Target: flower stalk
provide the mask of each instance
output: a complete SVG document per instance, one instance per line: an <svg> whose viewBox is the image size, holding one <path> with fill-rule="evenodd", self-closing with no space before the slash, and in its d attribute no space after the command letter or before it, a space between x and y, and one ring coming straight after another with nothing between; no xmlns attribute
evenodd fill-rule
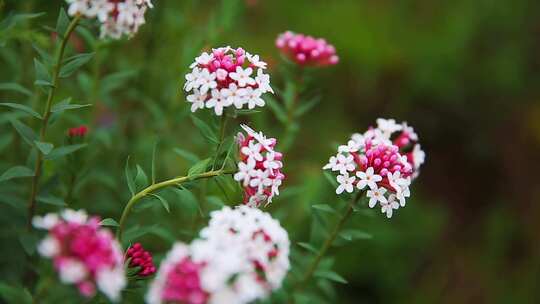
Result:
<svg viewBox="0 0 540 304"><path fill-rule="evenodd" d="M120 219L118 228L117 233L117 237L120 242L121 240L123 231L128 217L134 205L143 198L161 189L171 186L176 186L180 185L185 182L190 181L215 177L228 174L232 174L235 172L222 169L219 170L214 170L198 174L188 176L184 176L178 177L153 184L142 190L133 196L131 198L125 206Z"/></svg>
<svg viewBox="0 0 540 304"><path fill-rule="evenodd" d="M53 73L52 84L47 97L46 105L44 111L39 137L40 142L44 142L45 140L48 123L51 115L51 110L55 94L59 84L59 76L63 61L66 46L72 33L80 21L80 15L78 15L73 18L69 24L65 34L64 34L55 60L55 64L53 68ZM32 226L31 223L35 212L36 204L36 198L39 188L38 184L42 169L44 155L39 149L35 148L37 153L34 174L32 178L31 189L28 205L28 213L27 226L30 231Z"/></svg>

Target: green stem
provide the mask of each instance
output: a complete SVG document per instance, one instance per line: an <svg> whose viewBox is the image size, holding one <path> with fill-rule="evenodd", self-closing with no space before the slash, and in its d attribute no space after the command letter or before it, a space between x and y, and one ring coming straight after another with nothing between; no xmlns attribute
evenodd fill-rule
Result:
<svg viewBox="0 0 540 304"><path fill-rule="evenodd" d="M51 114L51 110L54 96L59 84L59 74L62 66L65 49L70 36L76 27L80 19L79 14L71 21L61 42L60 47L55 60L55 64L53 68L53 72L52 85L49 91L44 112L40 131L39 140L44 143L45 140L47 127ZM31 190L28 205L28 217L27 225L28 229L31 229L31 223L35 212L36 204L36 196L38 192L38 184L41 173L43 161L43 155L41 151L36 148L37 155L36 160L34 174L32 179Z"/></svg>
<svg viewBox="0 0 540 304"><path fill-rule="evenodd" d="M201 179L210 178L227 174L231 174L235 172L232 171L216 170L206 172L189 176L178 177L161 182L151 185L132 196L124 208L119 222L119 226L117 232L117 237L120 242L125 225L126 221L133 207L138 201L154 192L166 187L171 186L177 186L187 181L191 181Z"/></svg>
<svg viewBox="0 0 540 304"><path fill-rule="evenodd" d="M220 136L219 141L214 158L212 166L212 170L214 170L218 160L220 151L222 147L224 140L226 131L227 119L226 113L223 113L220 123Z"/></svg>
<svg viewBox="0 0 540 304"><path fill-rule="evenodd" d="M316 270L319 264L326 253L338 235L344 225L353 213L355 205L360 198L364 192L358 192L351 200L345 212L341 217L334 228L325 241L318 254L313 261L306 272L302 280L297 285L295 289L301 289L310 279Z"/></svg>

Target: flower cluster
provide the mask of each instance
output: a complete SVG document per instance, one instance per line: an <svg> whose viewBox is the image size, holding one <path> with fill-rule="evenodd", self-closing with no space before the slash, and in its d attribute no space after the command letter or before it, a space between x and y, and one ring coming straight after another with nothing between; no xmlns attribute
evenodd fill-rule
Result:
<svg viewBox="0 0 540 304"><path fill-rule="evenodd" d="M398 124L392 119L377 119L377 128L371 128L363 134L354 134L346 145L339 146L337 155L331 157L328 164L322 168L338 172L336 179L339 185L336 190L337 195L343 192L353 193L354 189L367 190L366 194L369 199L368 207L373 208L378 202L381 207L381 211L386 214L389 219L392 215L394 210L406 205L406 198L410 196L409 188L411 181L418 173L419 167L424 161L425 155L417 142L418 138L412 127L408 126L406 123Z"/></svg>
<svg viewBox="0 0 540 304"><path fill-rule="evenodd" d="M38 244L38 251L41 255L52 259L54 267L58 272L62 282L68 284L76 284L81 294L88 297L95 295L96 286L110 299L117 302L120 298L121 290L126 286L126 279L123 266L123 255L120 247L110 231L101 227L99 217L90 217L83 211L75 211L67 208L60 214L50 213L42 217L38 216L33 218L33 225L37 228L48 230L48 235Z"/></svg>
<svg viewBox="0 0 540 304"><path fill-rule="evenodd" d="M138 276L144 277L149 276L155 273L156 269L154 264L153 259L150 253L144 249L140 243L136 243L129 247L129 248L126 252L126 258L129 262L129 267L135 268L139 268L136 274Z"/></svg>
<svg viewBox="0 0 540 304"><path fill-rule="evenodd" d="M70 128L67 133L68 137L84 137L87 133L88 131L88 127L84 125L82 125L78 127Z"/></svg>
<svg viewBox="0 0 540 304"><path fill-rule="evenodd" d="M289 267L289 250L290 244L287 233L270 215L258 209L245 206L240 206L234 209L226 207L219 211L212 212L209 226L201 230L200 237L190 245L176 244L162 263L156 277L147 295L147 302L153 304L174 302L192 304L217 303L248 303L266 297L271 291L280 287Z"/></svg>
<svg viewBox="0 0 540 304"><path fill-rule="evenodd" d="M69 4L68 11L69 15L81 15L88 18L97 18L101 23L101 37L110 37L114 39L118 39L125 35L129 37L133 36L145 22L144 16L147 9L153 7L151 0L66 0Z"/></svg>
<svg viewBox="0 0 540 304"><path fill-rule="evenodd" d="M326 40L321 38L314 38L314 37L287 31L287 32L280 34L276 40L276 45L284 55L295 62L300 65L313 66L323 66L334 65L339 62L339 58L336 54L336 51L334 46L326 42Z"/></svg>
<svg viewBox="0 0 540 304"><path fill-rule="evenodd" d="M280 171L283 165L281 161L282 157L281 153L273 150L277 142L275 138L266 138L261 132L257 133L246 125L241 125L248 135L246 136L242 133L237 134L237 141L239 145L240 161L238 165L238 172L234 175L234 179L242 183L244 190L244 203L250 206L258 207L264 202L271 203L274 196L279 194L279 187L286 176Z"/></svg>
<svg viewBox="0 0 540 304"><path fill-rule="evenodd" d="M249 109L253 109L257 106L263 107L265 103L261 96L267 92L273 93L270 83L270 76L264 73L267 64L260 60L258 55L253 55L240 48L234 49L228 46L215 49L210 53L203 52L190 67L192 71L185 76L186 80L184 90L191 93L186 100L192 104L191 108L192 112L205 108L213 108L216 115L221 116L224 108L231 106L241 110L245 105Z"/></svg>

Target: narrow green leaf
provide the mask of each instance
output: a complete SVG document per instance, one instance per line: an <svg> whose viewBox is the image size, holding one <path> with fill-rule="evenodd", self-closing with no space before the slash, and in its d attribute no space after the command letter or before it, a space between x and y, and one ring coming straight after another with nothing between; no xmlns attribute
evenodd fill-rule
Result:
<svg viewBox="0 0 540 304"><path fill-rule="evenodd" d="M34 176L34 171L27 167L21 166L15 166L5 171L0 177L0 182L2 182L15 178L27 177L31 177Z"/></svg>
<svg viewBox="0 0 540 304"><path fill-rule="evenodd" d="M34 59L34 63L35 73L36 82L41 82L51 84L51 77L48 71L48 70L43 63L41 63L38 59Z"/></svg>
<svg viewBox="0 0 540 304"><path fill-rule="evenodd" d="M196 163L200 161L200 158L195 154L189 151L178 148L174 148L173 151L180 156L188 161L192 163Z"/></svg>
<svg viewBox="0 0 540 304"><path fill-rule="evenodd" d="M3 106L8 107L22 111L31 115L39 119L42 119L42 116L38 113L28 106L22 104L14 103L0 103L0 106Z"/></svg>
<svg viewBox="0 0 540 304"><path fill-rule="evenodd" d="M60 112L62 111L75 109L84 108L92 106L92 104L80 104L58 103L54 105L51 110L52 113Z"/></svg>
<svg viewBox="0 0 540 304"><path fill-rule="evenodd" d="M10 145L13 139L14 138L13 133L9 132L11 133L6 133L2 135L0 135L0 152Z"/></svg>
<svg viewBox="0 0 540 304"><path fill-rule="evenodd" d="M207 158L198 162L190 168L188 172L188 176L193 176L191 175L199 174L205 172L210 163L212 159L211 158Z"/></svg>
<svg viewBox="0 0 540 304"><path fill-rule="evenodd" d="M65 156L75 152L87 146L86 142L85 144L80 144L68 145L60 147L54 149L47 155L45 155L44 159L49 160L57 159Z"/></svg>
<svg viewBox="0 0 540 304"><path fill-rule="evenodd" d="M65 8L61 8L58 16L55 30L60 37L63 38L66 32L70 22L68 17L64 9Z"/></svg>
<svg viewBox="0 0 540 304"><path fill-rule="evenodd" d="M302 242L297 242L298 245L303 248L311 252L311 253L318 254L319 251L312 245L308 243Z"/></svg>
<svg viewBox="0 0 540 304"><path fill-rule="evenodd" d="M370 239L374 236L366 232L358 230L352 229L342 231L339 235L342 238L348 241L356 240L361 239Z"/></svg>
<svg viewBox="0 0 540 304"><path fill-rule="evenodd" d="M296 109L295 114L296 117L299 117L305 114L320 102L321 98L320 96L317 96L308 101L303 103Z"/></svg>
<svg viewBox="0 0 540 304"><path fill-rule="evenodd" d="M170 209L169 204L166 199L156 194L149 194L152 196L158 199L167 212L170 213Z"/></svg>
<svg viewBox="0 0 540 304"><path fill-rule="evenodd" d="M66 64L62 66L59 75L62 79L68 77L74 72L93 58L94 54L95 53L83 53L74 56L68 59Z"/></svg>
<svg viewBox="0 0 540 304"><path fill-rule="evenodd" d="M101 226L105 226L118 227L119 225L117 221L111 218L105 218L99 223Z"/></svg>
<svg viewBox="0 0 540 304"><path fill-rule="evenodd" d="M193 115L191 115L192 120L195 125L203 136L204 137L211 143L217 144L219 142L217 137L215 133L209 125L205 122L197 117Z"/></svg>
<svg viewBox="0 0 540 304"><path fill-rule="evenodd" d="M32 46L36 51L44 62L47 64L52 64L53 60L53 57L47 52L38 46L34 43L33 42Z"/></svg>
<svg viewBox="0 0 540 304"><path fill-rule="evenodd" d="M4 299L8 304L16 303L19 304L32 304L33 302L32 296L28 290L22 287L15 286L11 286L4 283L0 282L0 298Z"/></svg>
<svg viewBox="0 0 540 304"><path fill-rule="evenodd" d="M130 156L127 157L125 168L125 175L128 187L132 196L136 195L135 194L135 185L131 172L130 173L129 162Z"/></svg>
<svg viewBox="0 0 540 304"><path fill-rule="evenodd" d="M338 184L336 178L333 174L328 171L323 171L324 176L331 185L335 188L337 188Z"/></svg>
<svg viewBox="0 0 540 304"><path fill-rule="evenodd" d="M235 111L236 115L240 116L243 115L249 115L263 112L259 110L247 109L236 109Z"/></svg>
<svg viewBox="0 0 540 304"><path fill-rule="evenodd" d="M287 115L284 109L278 101L272 97L266 97L265 99L267 104L270 108L278 120L279 121L283 124L287 123L288 119Z"/></svg>
<svg viewBox="0 0 540 304"><path fill-rule="evenodd" d="M50 143L37 141L34 141L35 144L38 149L45 155L49 154L54 147L54 145Z"/></svg>
<svg viewBox="0 0 540 304"><path fill-rule="evenodd" d="M291 81L287 81L285 85L285 88L283 94L283 98L285 105L287 109L290 109L296 97L296 86L295 82Z"/></svg>
<svg viewBox="0 0 540 304"><path fill-rule="evenodd" d="M319 270L314 273L314 276L330 280L336 282L344 284L346 284L348 283L343 277L336 273L332 271L325 271Z"/></svg>
<svg viewBox="0 0 540 304"><path fill-rule="evenodd" d="M143 188L147 186L148 186L148 179L146 174L141 166L137 164L136 167L137 172L136 173L135 180L135 184L140 187Z"/></svg>
<svg viewBox="0 0 540 304"><path fill-rule="evenodd" d="M54 86L50 81L42 80L37 80L33 83L38 86L49 87L54 87Z"/></svg>
<svg viewBox="0 0 540 304"><path fill-rule="evenodd" d="M336 212L334 208L327 204L316 204L311 206L313 207L311 208L325 212L331 213L335 213Z"/></svg>
<svg viewBox="0 0 540 304"><path fill-rule="evenodd" d="M34 254L37 246L38 240L37 236L33 234L28 232L25 232L18 235L18 239L24 250L30 256Z"/></svg>
<svg viewBox="0 0 540 304"><path fill-rule="evenodd" d="M34 144L34 141L37 140L37 136L31 128L26 125L15 119L11 119L10 121L13 126L17 132L23 139L23 140L31 146L35 145Z"/></svg>
<svg viewBox="0 0 540 304"><path fill-rule="evenodd" d="M66 207L67 205L63 199L59 197L54 196L49 194L45 195L41 195L36 198L37 201L55 206Z"/></svg>
<svg viewBox="0 0 540 304"><path fill-rule="evenodd" d="M32 96L33 94L32 92L21 85L20 84L11 82L12 83L0 83L0 90L4 90L17 92L23 94L27 96Z"/></svg>

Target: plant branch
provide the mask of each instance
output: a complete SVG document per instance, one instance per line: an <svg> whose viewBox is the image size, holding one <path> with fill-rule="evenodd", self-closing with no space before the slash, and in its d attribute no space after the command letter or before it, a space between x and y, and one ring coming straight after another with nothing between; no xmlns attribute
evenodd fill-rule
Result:
<svg viewBox="0 0 540 304"><path fill-rule="evenodd" d="M189 176L178 177L154 184L151 185L132 196L124 208L119 222L119 226L117 232L117 237L120 242L122 235L125 225L125 223L133 207L138 201L147 196L159 190L169 186L177 186L185 182L195 180L215 177L223 175L235 173L232 171L216 170L206 172Z"/></svg>
<svg viewBox="0 0 540 304"><path fill-rule="evenodd" d="M39 140L43 143L45 140L47 127L51 114L51 110L54 96L59 84L59 76L63 61L63 58L66 46L72 33L78 24L81 15L77 15L70 22L61 42L60 47L55 60L55 64L53 68L53 72L52 85L49 91L44 112L40 131ZM27 225L28 229L31 229L31 223L35 212L36 204L36 196L38 192L38 185L43 163L43 154L39 149L35 148L37 153L34 174L32 178L31 190L28 205L28 214Z"/></svg>

